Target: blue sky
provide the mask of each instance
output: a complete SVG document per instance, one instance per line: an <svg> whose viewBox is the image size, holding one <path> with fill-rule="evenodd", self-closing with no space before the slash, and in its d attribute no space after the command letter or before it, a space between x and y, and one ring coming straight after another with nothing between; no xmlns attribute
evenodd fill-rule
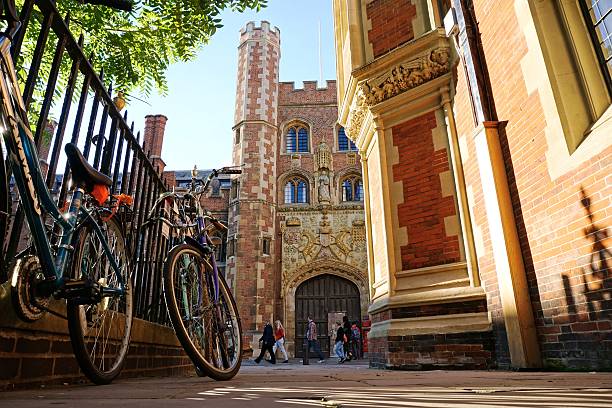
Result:
<svg viewBox="0 0 612 408"><path fill-rule="evenodd" d="M127 107L130 120L136 121L136 129L144 130L144 116L148 114L165 114L168 118L162 155L167 164L167 169L191 169L195 163L199 168L217 168L231 163L232 131L237 69L237 51L239 31L247 22L265 20L281 29L281 52L280 81L296 81L296 87L301 87L302 80L319 80L318 26L320 20L323 69L323 79L335 79L335 54L333 42L333 22L331 0L269 0L268 7L258 13L252 12L238 13L226 12L221 15L224 27L217 31L209 43L203 47L194 61L172 65L167 74L169 91L165 97L154 94L146 98L152 106L133 100Z"/></svg>

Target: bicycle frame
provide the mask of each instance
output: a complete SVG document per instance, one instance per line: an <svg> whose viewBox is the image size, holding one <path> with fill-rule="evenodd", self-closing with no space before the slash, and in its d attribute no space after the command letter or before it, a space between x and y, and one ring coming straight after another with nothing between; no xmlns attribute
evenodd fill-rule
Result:
<svg viewBox="0 0 612 408"><path fill-rule="evenodd" d="M188 237L189 238L197 243L200 248L204 248L204 247L212 244L207 232L206 218L203 213L199 203L197 201L196 210L196 217L194 223L186 227L187 228L196 227L196 238ZM210 262L213 271L214 299L214 304L217 305L219 298L219 272L214 253L210 258ZM156 201L152 207L150 214L153 214L156 210L162 206L166 199L174 197L176 193L170 192L165 192ZM159 220L165 223L171 227L177 227L170 221L163 217L159 217ZM198 197L194 196L194 200L198 201Z"/></svg>
<svg viewBox="0 0 612 408"><path fill-rule="evenodd" d="M75 249L71 246L73 236L85 223L89 219L93 220L91 213L82 206L84 190L78 187L73 190L67 214L61 213L45 183L39 164L36 146L28 124L24 102L20 93L11 56L9 52L11 43L10 39L0 34L0 110L0 128L7 151L8 172L13 175L21 200L21 204L29 224L35 248L46 282L51 282L54 291L61 288L64 283L64 276L70 253ZM94 220L91 224L103 247L104 251L119 282L119 289L102 288L102 296L110 296L124 292L124 284L119 268L98 224ZM59 226L61 241L54 256L45 228L44 215L50 216ZM10 257L15 254L5 254Z"/></svg>

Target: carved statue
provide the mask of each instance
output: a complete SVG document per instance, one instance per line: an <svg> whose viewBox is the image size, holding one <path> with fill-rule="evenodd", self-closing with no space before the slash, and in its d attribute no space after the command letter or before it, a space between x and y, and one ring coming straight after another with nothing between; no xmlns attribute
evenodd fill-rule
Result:
<svg viewBox="0 0 612 408"><path fill-rule="evenodd" d="M330 184L329 176L325 173L321 173L319 177L319 194L318 198L320 203L328 202L331 200L330 193L330 188L329 184Z"/></svg>

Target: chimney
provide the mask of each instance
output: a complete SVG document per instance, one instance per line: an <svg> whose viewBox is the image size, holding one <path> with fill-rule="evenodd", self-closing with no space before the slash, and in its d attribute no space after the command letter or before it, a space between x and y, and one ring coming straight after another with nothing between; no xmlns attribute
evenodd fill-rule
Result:
<svg viewBox="0 0 612 408"><path fill-rule="evenodd" d="M148 150L151 154L151 160L154 167L159 167L159 172L164 172L165 164L161 157L165 128L167 120L166 116L159 114L157 115L147 115L145 118L145 126L143 142L146 148L145 154Z"/></svg>

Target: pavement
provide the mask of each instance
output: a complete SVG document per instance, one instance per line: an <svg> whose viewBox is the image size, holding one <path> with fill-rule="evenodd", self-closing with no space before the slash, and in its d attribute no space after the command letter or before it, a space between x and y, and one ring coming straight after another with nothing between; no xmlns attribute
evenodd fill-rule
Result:
<svg viewBox="0 0 612 408"><path fill-rule="evenodd" d="M0 393L0 407L14 408L37 407L144 407L148 408L169 407L340 407L422 407L485 408L562 407L581 408L612 407L612 373L530 372L486 371L394 371L370 369L364 361L354 361L339 366L332 359L321 365L314 360L306 367L297 359L288 364L277 364L245 362L238 375L230 381L220 382L195 376L155 378L121 379L108 386L77 385Z"/></svg>

